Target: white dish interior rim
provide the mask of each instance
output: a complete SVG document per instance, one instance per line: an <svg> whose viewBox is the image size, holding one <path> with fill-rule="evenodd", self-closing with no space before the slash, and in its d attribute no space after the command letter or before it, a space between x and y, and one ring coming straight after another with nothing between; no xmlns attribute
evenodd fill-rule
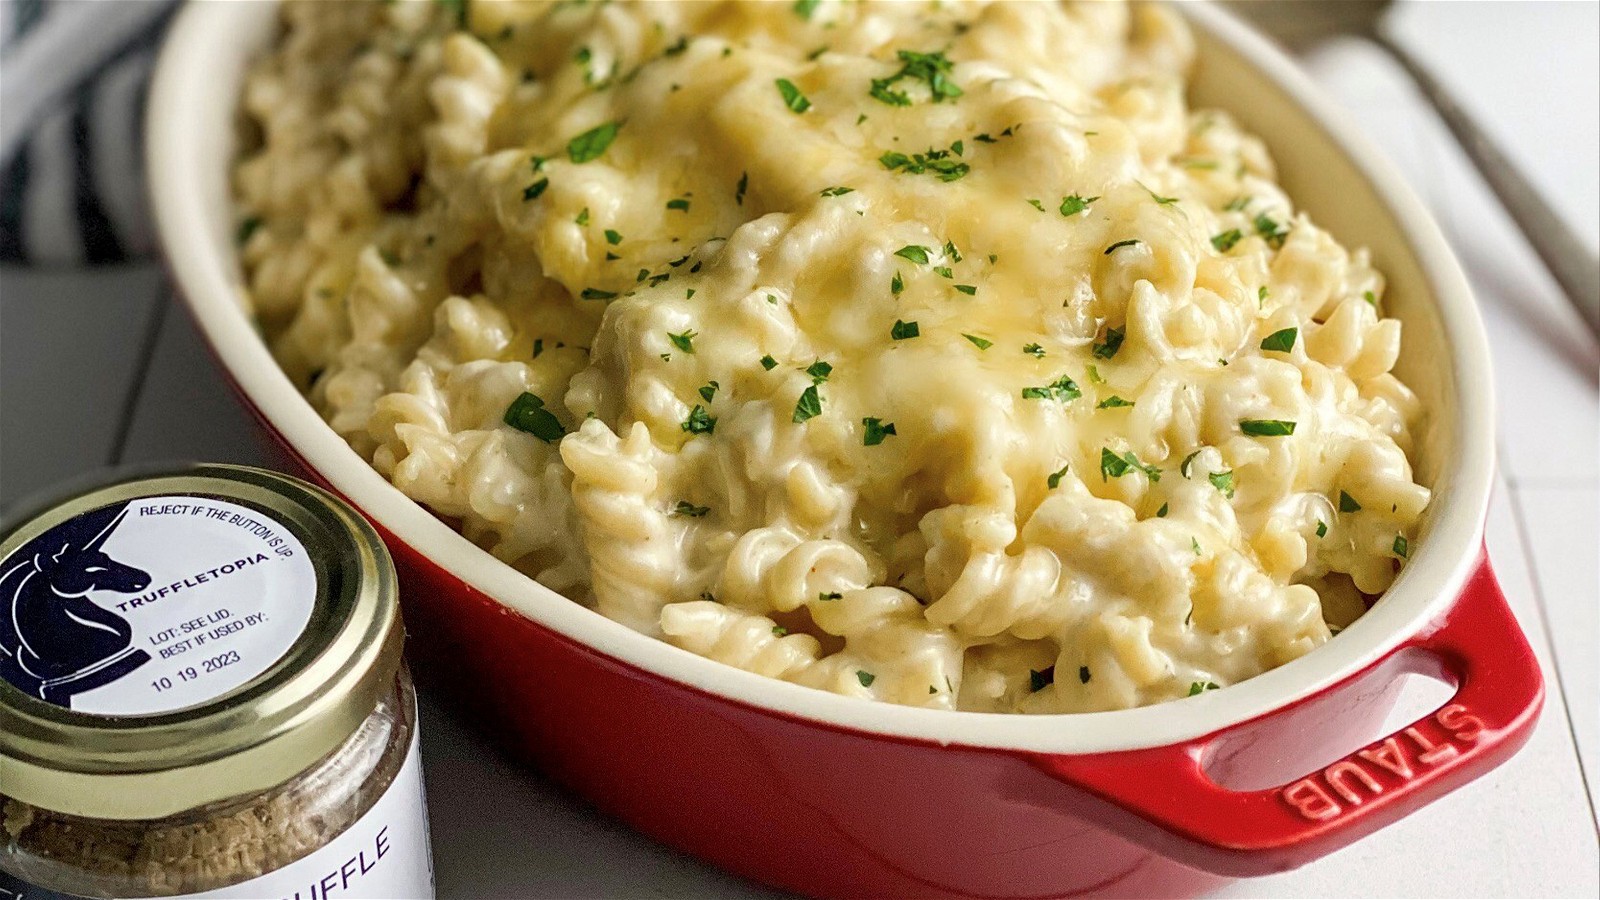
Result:
<svg viewBox="0 0 1600 900"><path fill-rule="evenodd" d="M1412 246L1444 323L1457 390L1452 491L1436 494L1432 529L1384 599L1337 638L1308 655L1225 690L1153 706L1111 712L1041 715L954 712L907 707L831 694L735 669L630 630L544 587L479 548L392 486L330 429L280 370L242 307L244 284L230 248L233 228L226 175L206 166L228 144L244 50L259 41L274 18L273 3L194 3L176 17L154 75L147 116L147 167L156 222L171 272L206 338L236 383L273 427L333 488L394 535L467 584L528 619L625 664L720 697L829 726L934 743L1064 754L1092 753L1181 743L1259 717L1328 687L1378 661L1402 641L1431 627L1451 606L1477 563L1493 470L1492 385L1486 336L1464 276L1429 214L1395 171L1281 51L1222 11L1207 4L1181 4L1190 23L1258 66L1323 127L1328 137L1374 185Z"/></svg>

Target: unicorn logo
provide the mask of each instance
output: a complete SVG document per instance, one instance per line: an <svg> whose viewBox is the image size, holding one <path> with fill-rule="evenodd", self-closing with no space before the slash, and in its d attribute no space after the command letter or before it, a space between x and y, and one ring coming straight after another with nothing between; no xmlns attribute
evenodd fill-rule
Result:
<svg viewBox="0 0 1600 900"><path fill-rule="evenodd" d="M23 546L0 566L0 676L30 695L70 709L72 696L114 682L151 660L145 651L132 647L132 629L124 618L90 600L92 591L139 592L150 585L149 573L111 558L101 548L126 515L128 503L100 508L57 526Z"/></svg>

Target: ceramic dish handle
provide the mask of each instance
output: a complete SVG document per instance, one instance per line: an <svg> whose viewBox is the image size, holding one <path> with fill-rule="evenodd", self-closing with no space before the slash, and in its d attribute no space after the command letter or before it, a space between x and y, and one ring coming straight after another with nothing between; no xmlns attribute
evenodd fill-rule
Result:
<svg viewBox="0 0 1600 900"><path fill-rule="evenodd" d="M1037 757L1034 762L1047 772L1114 806L1112 818L1128 838L1203 869L1230 876L1255 875L1292 868L1348 845L1474 779L1510 757L1529 738L1544 698L1540 668L1483 557L1454 606L1432 631L1412 638L1371 668L1322 693L1265 716L1186 743L1109 754ZM1252 754L1271 749L1260 744L1286 734L1281 724L1294 721L1297 707L1304 725L1358 709L1368 675L1387 680L1408 669L1394 663L1406 657L1435 659L1433 671L1456 684L1455 694L1438 710L1305 776L1266 790L1233 790L1219 785L1206 773L1205 762L1232 738L1245 737Z"/></svg>

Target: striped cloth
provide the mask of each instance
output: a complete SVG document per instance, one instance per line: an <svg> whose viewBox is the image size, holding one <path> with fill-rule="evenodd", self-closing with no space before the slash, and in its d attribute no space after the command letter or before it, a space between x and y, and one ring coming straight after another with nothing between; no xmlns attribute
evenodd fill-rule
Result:
<svg viewBox="0 0 1600 900"><path fill-rule="evenodd" d="M150 253L155 246L143 188L141 125L144 95L157 44L176 6L174 0L0 0L0 262L55 266L111 264Z"/></svg>

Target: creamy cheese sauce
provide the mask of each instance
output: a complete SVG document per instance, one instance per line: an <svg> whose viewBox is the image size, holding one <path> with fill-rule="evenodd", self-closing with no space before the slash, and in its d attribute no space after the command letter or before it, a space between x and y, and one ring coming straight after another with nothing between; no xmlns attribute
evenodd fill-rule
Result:
<svg viewBox="0 0 1600 900"><path fill-rule="evenodd" d="M504 561L628 626L733 666L836 692L943 709L1061 713L1131 707L1233 684L1314 649L1390 585L1429 497L1407 461L1419 404L1389 371L1400 351L1400 322L1382 317L1383 276L1292 207L1261 144L1217 111L1188 109L1183 94L1192 41L1170 11L1108 3L286 3L284 37L253 71L244 94L245 146L235 173L252 299L279 358L334 429L396 485Z"/></svg>

